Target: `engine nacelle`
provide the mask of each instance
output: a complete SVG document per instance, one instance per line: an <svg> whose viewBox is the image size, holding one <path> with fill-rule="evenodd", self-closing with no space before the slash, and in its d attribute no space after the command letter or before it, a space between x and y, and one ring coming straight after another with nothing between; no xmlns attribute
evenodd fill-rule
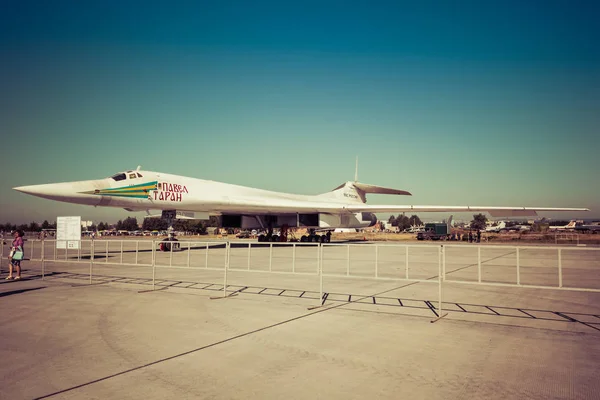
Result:
<svg viewBox="0 0 600 400"><path fill-rule="evenodd" d="M377 218L373 213L363 212L351 214L319 214L319 228L365 228L373 226L377 223Z"/></svg>

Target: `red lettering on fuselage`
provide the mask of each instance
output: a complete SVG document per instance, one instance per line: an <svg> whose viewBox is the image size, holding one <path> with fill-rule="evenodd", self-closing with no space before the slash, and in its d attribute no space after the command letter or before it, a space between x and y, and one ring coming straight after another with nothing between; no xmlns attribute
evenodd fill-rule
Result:
<svg viewBox="0 0 600 400"><path fill-rule="evenodd" d="M177 202L182 202L182 193L189 193L186 186L178 184L172 184L167 182L163 182L158 185L158 190L154 192L154 200Z"/></svg>

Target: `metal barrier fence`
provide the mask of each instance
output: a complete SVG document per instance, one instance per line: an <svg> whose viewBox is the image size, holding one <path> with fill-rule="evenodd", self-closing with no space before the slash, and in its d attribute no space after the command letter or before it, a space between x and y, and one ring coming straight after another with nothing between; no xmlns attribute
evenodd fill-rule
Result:
<svg viewBox="0 0 600 400"><path fill-rule="evenodd" d="M76 249L57 249L56 240L28 240L25 245L26 260L41 262L42 280L46 273L46 262L84 264L89 262L89 276L92 283L94 266L124 266L152 268L152 284L155 289L157 269L209 270L223 272L223 296L227 296L228 272L245 272L313 276L319 277L319 303L323 303L323 278L344 278L427 283L438 283L438 317L442 311L442 283L518 287L594 292L600 292L600 278L597 273L600 266L600 248L547 246L506 246L470 244L444 244L432 245L410 244L358 244L336 243L323 244L301 243L272 243L213 241L186 241L108 240L81 240ZM0 270L6 253L3 245L0 254Z"/></svg>
<svg viewBox="0 0 600 400"><path fill-rule="evenodd" d="M555 233L555 243L557 246L559 242L571 242L577 244L575 245L579 245L579 235L578 233L568 232L559 232Z"/></svg>
<svg viewBox="0 0 600 400"><path fill-rule="evenodd" d="M477 253L476 278L447 279L447 254L452 251L469 249L473 251L473 246L463 245L454 245L443 247L443 267L444 281L454 283L517 287L594 292L600 292L600 280L597 276L597 272L600 267L600 248L548 246L476 246ZM483 278L482 251L495 252L504 252L504 259L496 264L493 272L488 274L487 282Z"/></svg>

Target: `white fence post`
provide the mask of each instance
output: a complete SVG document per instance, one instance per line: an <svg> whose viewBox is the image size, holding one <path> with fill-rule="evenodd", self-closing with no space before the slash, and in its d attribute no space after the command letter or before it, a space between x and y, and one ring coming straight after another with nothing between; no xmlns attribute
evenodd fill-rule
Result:
<svg viewBox="0 0 600 400"><path fill-rule="evenodd" d="M293 247L292 262L292 273L295 273L295 269L296 255L296 243L293 243Z"/></svg>
<svg viewBox="0 0 600 400"><path fill-rule="evenodd" d="M409 280L409 247L407 244L405 247L405 279Z"/></svg>
<svg viewBox="0 0 600 400"><path fill-rule="evenodd" d="M248 246L248 256L247 265L247 269L249 272L251 265L251 244L249 241Z"/></svg>
<svg viewBox="0 0 600 400"><path fill-rule="evenodd" d="M378 278L378 246L376 243L375 248L375 278Z"/></svg>
<svg viewBox="0 0 600 400"><path fill-rule="evenodd" d="M346 276L349 276L350 268L350 246L351 245L347 244L347 267Z"/></svg>
<svg viewBox="0 0 600 400"><path fill-rule="evenodd" d="M558 263L559 281L559 287L563 288L562 269L562 259L561 248L559 248L558 251Z"/></svg>
<svg viewBox="0 0 600 400"><path fill-rule="evenodd" d="M94 242L92 241L90 245L90 285L92 282L93 269L94 253Z"/></svg>
<svg viewBox="0 0 600 400"><path fill-rule="evenodd" d="M32 261L34 260L33 255L34 257L35 246L35 242L33 239L32 241L28 241L28 243L31 243L30 256L30 261Z"/></svg>
<svg viewBox="0 0 600 400"><path fill-rule="evenodd" d="M519 247L516 247L516 256L517 280L517 285L520 285L520 256Z"/></svg>
<svg viewBox="0 0 600 400"><path fill-rule="evenodd" d="M205 263L205 268L208 268L208 259L209 245L207 241L206 246Z"/></svg>
<svg viewBox="0 0 600 400"><path fill-rule="evenodd" d="M481 248L482 247L478 246L478 281L480 284L482 280L481 273Z"/></svg>
<svg viewBox="0 0 600 400"><path fill-rule="evenodd" d="M42 276L42 280L44 280L45 274L45 266L44 255L45 243L43 239L42 240L41 245L42 243L41 256L41 262Z"/></svg>
<svg viewBox="0 0 600 400"><path fill-rule="evenodd" d="M139 240L136 240L136 246L135 261L136 266L138 263L139 245Z"/></svg>
<svg viewBox="0 0 600 400"><path fill-rule="evenodd" d="M318 251L319 257L319 263L318 261L319 269L319 284L320 290L319 303L319 307L322 303L323 297L323 256L322 258L323 252L323 245L320 243L318 244L319 248L319 253Z"/></svg>
<svg viewBox="0 0 600 400"><path fill-rule="evenodd" d="M442 245L442 278L445 282L446 268L446 251L445 253L446 248Z"/></svg>
<svg viewBox="0 0 600 400"><path fill-rule="evenodd" d="M0 239L1 243L0 254L0 271L1 273L2 261L4 254L4 238Z"/></svg>
<svg viewBox="0 0 600 400"><path fill-rule="evenodd" d="M156 265L156 244L154 240L152 242L152 258L151 256L152 264L152 283L153 289L151 290L155 290L155 285Z"/></svg>
<svg viewBox="0 0 600 400"><path fill-rule="evenodd" d="M224 282L223 293L223 297L227 297L226 287L227 289L227 273L229 268L230 256L230 241L226 242L226 262L224 268Z"/></svg>
<svg viewBox="0 0 600 400"><path fill-rule="evenodd" d="M190 260L191 246L191 242L186 243L188 244L187 255L187 266L189 269L190 265Z"/></svg>
<svg viewBox="0 0 600 400"><path fill-rule="evenodd" d="M438 318L442 318L442 277L443 273L442 268L442 258L443 246L442 244L439 248L438 263L438 288L439 302L438 300L439 305Z"/></svg>
<svg viewBox="0 0 600 400"><path fill-rule="evenodd" d="M269 246L270 246L269 259L269 272L272 272L272 261L273 243L270 243Z"/></svg>
<svg viewBox="0 0 600 400"><path fill-rule="evenodd" d="M318 244L317 249L317 274L319 273L320 265L320 257L321 259L320 248Z"/></svg>

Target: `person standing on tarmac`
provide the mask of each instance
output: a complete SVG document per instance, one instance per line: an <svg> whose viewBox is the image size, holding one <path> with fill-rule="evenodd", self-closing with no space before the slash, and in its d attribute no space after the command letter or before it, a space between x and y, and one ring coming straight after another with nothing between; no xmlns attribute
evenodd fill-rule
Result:
<svg viewBox="0 0 600 400"><path fill-rule="evenodd" d="M10 259L9 270L9 275L4 280L21 280L21 266L20 264L23 257L24 251L23 247L24 247L23 235L22 231L17 230L14 233L15 238L12 243L11 252L12 255ZM15 269L16 275L13 279L13 267ZM20 252L20 257L16 257L16 253Z"/></svg>

